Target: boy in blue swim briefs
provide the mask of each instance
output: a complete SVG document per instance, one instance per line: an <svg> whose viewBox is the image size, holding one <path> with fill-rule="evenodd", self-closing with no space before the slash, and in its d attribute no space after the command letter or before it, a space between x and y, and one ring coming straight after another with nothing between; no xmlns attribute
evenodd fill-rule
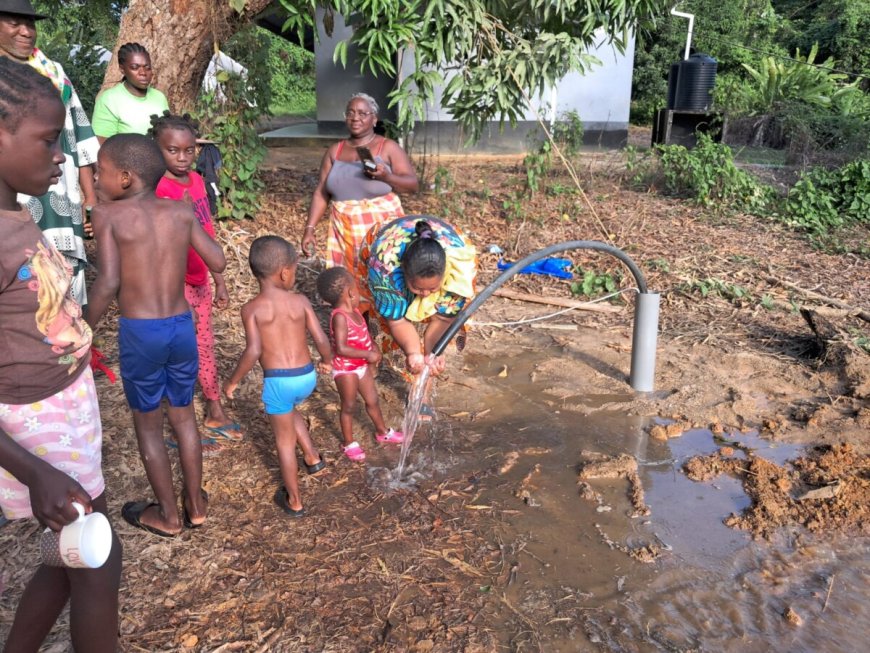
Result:
<svg viewBox="0 0 870 653"><path fill-rule="evenodd" d="M223 386L225 395L231 400L240 380L259 362L264 372L263 403L274 432L283 484L275 493L274 500L283 511L293 517L302 517L304 513L298 482L296 443L300 446L308 473L312 474L324 469L325 463L311 441L305 422L296 407L310 395L316 384L316 374L307 343L307 335L311 336L322 360L317 368L324 374L331 370L332 355L330 344L307 298L293 291L298 261L297 253L291 244L278 236L266 236L255 239L248 254L250 267L259 284L260 293L240 309L246 336L246 346L233 372Z"/></svg>
<svg viewBox="0 0 870 653"><path fill-rule="evenodd" d="M197 345L192 314L183 292L188 248L192 246L212 271L221 272L226 264L222 249L201 227L189 203L156 198L155 189L166 168L160 149L152 139L134 133L110 137L100 148L96 189L101 203L91 212L97 246L98 274L92 286L86 319L93 328L116 296L120 311L119 332L119 354L124 391L132 412L140 454L157 501L127 502L121 514L129 524L160 536L173 537L181 532L183 526L198 527L206 520L207 496L202 489L202 451L192 401L198 369ZM169 460L163 438L163 413L161 402L168 400L168 418L177 438L184 481L183 521L178 510Z"/></svg>

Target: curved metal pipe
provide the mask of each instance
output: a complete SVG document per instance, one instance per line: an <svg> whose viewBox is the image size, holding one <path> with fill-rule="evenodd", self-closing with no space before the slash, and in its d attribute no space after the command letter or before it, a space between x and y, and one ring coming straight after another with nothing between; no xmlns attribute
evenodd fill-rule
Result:
<svg viewBox="0 0 870 653"><path fill-rule="evenodd" d="M457 316L432 349L434 355L440 355L462 326L479 307L485 301L502 285L510 278L535 261L560 252L576 249L589 249L611 254L624 263L631 271L641 295L655 295L655 309L654 314L648 309L644 309L644 319L638 320L638 311L636 307L635 331L633 342L631 384L634 389L642 391L652 391L652 376L654 368L658 312L657 294L648 293L646 281L639 267L621 250L609 244L598 241L579 240L555 244L528 255L507 269L473 299ZM645 338L638 338L637 327L640 322L644 325ZM639 356L633 349L641 343L644 350ZM636 359L641 373L636 374ZM651 355L648 349L652 346Z"/></svg>

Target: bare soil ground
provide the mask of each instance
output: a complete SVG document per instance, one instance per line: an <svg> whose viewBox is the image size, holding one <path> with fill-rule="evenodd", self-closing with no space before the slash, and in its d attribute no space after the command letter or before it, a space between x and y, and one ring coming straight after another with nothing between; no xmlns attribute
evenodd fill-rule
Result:
<svg viewBox="0 0 870 653"><path fill-rule="evenodd" d="M788 522L816 531L867 533L870 437L870 356L858 345L870 337L868 323L847 306L868 312L870 265L866 259L817 251L805 240L775 223L740 215L711 212L648 192L626 190L619 154L587 153L575 162L585 195L575 190L568 175L554 171L544 192L512 209L503 205L522 184L524 172L518 157L454 157L420 163L428 191L404 200L406 212L440 214L458 223L480 248L480 287L497 276L495 245L511 260L559 240L602 239L622 247L645 271L650 289L663 296L655 393L635 398L625 409L731 435L755 429L768 438L818 447L790 471L772 470L757 462L732 462L728 451L695 464L698 479L720 471L744 478L755 506L733 524L763 535ZM248 439L205 461L205 486L212 498L207 526L166 541L130 528L119 517L121 503L150 496L121 388L98 378L106 444L104 461L110 508L125 547L121 631L124 651L493 651L534 627L534 616L484 588L504 588L511 574L498 547L487 538L490 514L464 508L473 490L468 478L452 478L393 493L373 490L364 468L340 456L336 391L326 378L304 409L315 441L330 464L328 473L301 478L308 517L289 522L270 501L280 479L271 435L259 401L259 376L252 374L229 409L247 430ZM258 221L223 225L219 235L228 253L232 308L217 316L219 362L226 375L243 347L238 308L256 289L245 262L249 243L259 234L278 233L298 243L322 150L271 150L265 166L268 189ZM571 365L579 391L628 393L633 293L616 299L617 313L571 312L553 319L547 337L573 355L542 360L542 367ZM24 522L0 529L0 640L37 558L37 524ZM493 297L481 310L478 320L515 321L557 309ZM485 341L488 350L509 355L513 341L532 327L499 328L472 329L469 350ZM626 290L634 283L614 258L576 251L572 260L599 275L612 275ZM508 286L532 294L570 299L569 283L545 277L518 276ZM406 387L387 370L379 380L386 414L400 420ZM312 297L318 262L302 261L298 288ZM118 360L111 315L100 333L109 362ZM807 489L840 486L833 496L801 501L794 497ZM66 630L61 623L44 650L66 651ZM452 354L447 374L454 383L463 381L461 358ZM806 307L826 325L816 335L798 310ZM369 442L370 457L377 462L377 448Z"/></svg>

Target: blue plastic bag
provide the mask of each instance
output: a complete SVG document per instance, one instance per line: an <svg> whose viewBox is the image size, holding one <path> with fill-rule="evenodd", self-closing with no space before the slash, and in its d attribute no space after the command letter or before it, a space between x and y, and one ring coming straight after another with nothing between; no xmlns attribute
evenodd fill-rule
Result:
<svg viewBox="0 0 870 653"><path fill-rule="evenodd" d="M533 274L553 276L562 279L569 279L574 278L570 270L573 264L571 259L550 257L538 260L527 266L520 271L520 274ZM506 270L515 263L501 260L497 263L498 270Z"/></svg>

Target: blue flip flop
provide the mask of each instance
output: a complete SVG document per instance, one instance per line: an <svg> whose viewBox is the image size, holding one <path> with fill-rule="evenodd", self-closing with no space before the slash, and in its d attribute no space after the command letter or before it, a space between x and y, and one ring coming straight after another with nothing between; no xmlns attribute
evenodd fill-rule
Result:
<svg viewBox="0 0 870 653"><path fill-rule="evenodd" d="M204 425L204 428L215 436L220 437L233 442L239 442L243 440L244 436L241 432L241 425L236 422L217 426L210 426ZM239 433L239 435L232 435L233 431Z"/></svg>
<svg viewBox="0 0 870 653"><path fill-rule="evenodd" d="M215 438L209 437L201 437L201 444L205 447L206 446L217 447L217 449L213 449L208 451L204 448L202 453L203 457L208 457L220 454L222 450L222 447ZM174 450L179 449L178 444L176 441L169 438L165 438L164 441L167 448Z"/></svg>

